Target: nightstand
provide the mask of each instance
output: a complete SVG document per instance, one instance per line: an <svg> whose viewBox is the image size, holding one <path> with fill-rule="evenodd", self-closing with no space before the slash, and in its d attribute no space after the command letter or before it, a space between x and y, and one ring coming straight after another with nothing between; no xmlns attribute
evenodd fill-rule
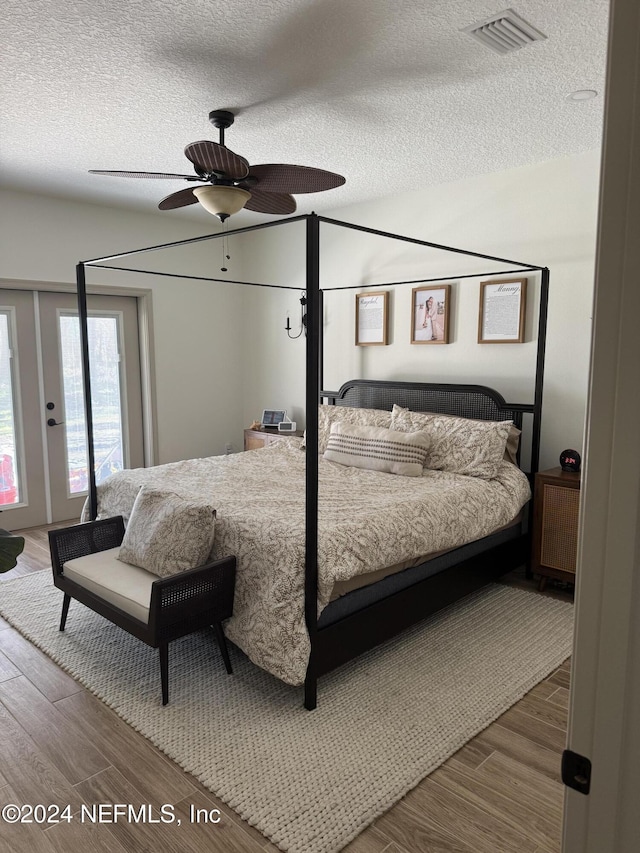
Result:
<svg viewBox="0 0 640 853"><path fill-rule="evenodd" d="M304 433L301 429L291 433L280 433L276 430L270 430L258 428L254 429L244 429L244 451L263 448L276 442L292 436L302 438Z"/></svg>
<svg viewBox="0 0 640 853"><path fill-rule="evenodd" d="M578 523L581 479L579 473L563 471L559 466L551 469L539 472L535 475L532 549L532 573L540 576L539 590L543 590L548 577L571 583L575 583L578 534Z"/></svg>

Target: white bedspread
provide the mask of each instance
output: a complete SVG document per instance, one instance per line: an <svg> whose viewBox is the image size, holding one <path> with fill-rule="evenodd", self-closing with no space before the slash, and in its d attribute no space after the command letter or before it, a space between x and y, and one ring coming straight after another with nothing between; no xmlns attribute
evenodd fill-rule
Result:
<svg viewBox="0 0 640 853"><path fill-rule="evenodd" d="M217 510L216 534L212 557L235 554L238 562L234 614L225 627L227 635L257 664L291 685L303 683L310 649L304 618L305 454L293 440L282 440L266 448L237 454L176 462L151 468L126 470L110 476L98 486L99 518L122 514L126 523L140 485L148 483L212 501ZM456 547L484 536L512 521L531 495L525 474L509 463L502 463L497 479L489 481L436 471L425 471L423 477L407 477L347 467L319 459L319 571L318 612L327 605L335 582L435 551Z"/></svg>

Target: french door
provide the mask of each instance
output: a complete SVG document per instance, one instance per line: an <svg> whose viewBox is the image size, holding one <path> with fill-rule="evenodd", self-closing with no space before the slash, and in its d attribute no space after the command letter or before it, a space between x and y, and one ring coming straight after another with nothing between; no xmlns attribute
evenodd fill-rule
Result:
<svg viewBox="0 0 640 853"><path fill-rule="evenodd" d="M0 526L14 529L79 518L88 490L87 450L79 324L75 294L0 290L0 509L4 512ZM144 465L142 410L137 310L135 297L88 296L88 316L96 478L98 483L115 470Z"/></svg>

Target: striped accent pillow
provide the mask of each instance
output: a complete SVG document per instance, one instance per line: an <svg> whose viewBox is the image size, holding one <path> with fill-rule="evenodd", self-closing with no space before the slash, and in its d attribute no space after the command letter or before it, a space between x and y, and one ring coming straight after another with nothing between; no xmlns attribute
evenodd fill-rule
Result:
<svg viewBox="0 0 640 853"><path fill-rule="evenodd" d="M354 425L338 421L332 424L326 449L323 455L323 459L348 466L408 476L422 476L424 463L430 440L424 432L397 432L385 428Z"/></svg>

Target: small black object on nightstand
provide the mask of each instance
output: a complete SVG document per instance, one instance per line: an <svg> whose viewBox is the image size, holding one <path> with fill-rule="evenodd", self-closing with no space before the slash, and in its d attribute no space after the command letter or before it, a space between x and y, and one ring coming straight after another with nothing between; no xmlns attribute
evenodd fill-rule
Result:
<svg viewBox="0 0 640 853"><path fill-rule="evenodd" d="M568 472L580 472L581 456L576 450L570 449L565 449L560 455L559 461L562 470Z"/></svg>

